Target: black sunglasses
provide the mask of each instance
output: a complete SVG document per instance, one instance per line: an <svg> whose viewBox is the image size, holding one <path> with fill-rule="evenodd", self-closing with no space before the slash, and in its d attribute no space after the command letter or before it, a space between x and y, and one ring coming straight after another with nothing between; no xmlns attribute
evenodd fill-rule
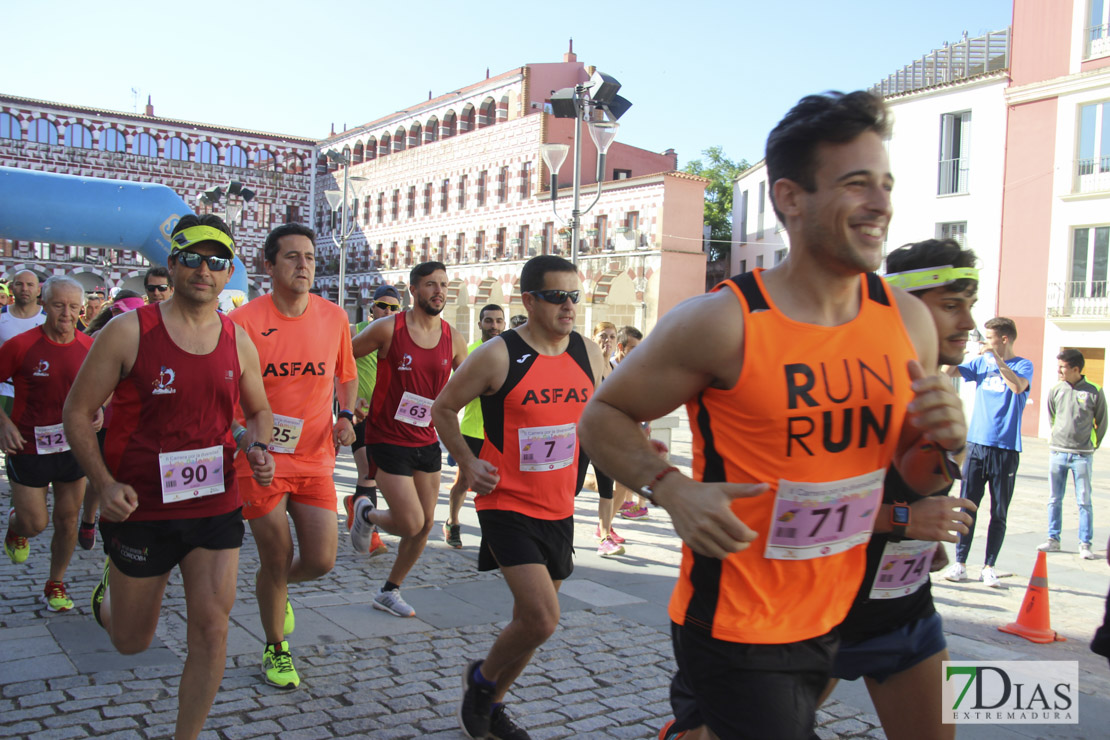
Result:
<svg viewBox="0 0 1110 740"><path fill-rule="evenodd" d="M552 304L561 305L569 298L572 303L577 304L581 295L579 290L568 291L564 290L548 289L550 290L529 291L530 294Z"/></svg>
<svg viewBox="0 0 1110 740"><path fill-rule="evenodd" d="M397 304L393 304L381 301L376 301L372 304L376 307L382 310L395 311L401 311L401 306Z"/></svg>
<svg viewBox="0 0 1110 740"><path fill-rule="evenodd" d="M199 268L202 262L206 263L211 271L216 272L221 272L226 270L231 266L232 260L225 258L214 256L206 256L187 251L178 251L174 253L175 259L179 261L182 265L190 269L195 269Z"/></svg>
<svg viewBox="0 0 1110 740"><path fill-rule="evenodd" d="M171 287L167 284L159 285L151 285L149 284L145 286L146 291L150 292L155 291L161 292L165 292Z"/></svg>

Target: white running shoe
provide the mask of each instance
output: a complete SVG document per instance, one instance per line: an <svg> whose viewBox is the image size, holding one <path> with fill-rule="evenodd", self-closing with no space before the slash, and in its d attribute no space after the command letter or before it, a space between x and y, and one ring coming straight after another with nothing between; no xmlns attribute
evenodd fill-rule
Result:
<svg viewBox="0 0 1110 740"><path fill-rule="evenodd" d="M1091 545L1087 543L1081 543L1079 547L1079 558L1086 560L1094 560L1098 557L1091 551Z"/></svg>
<svg viewBox="0 0 1110 740"><path fill-rule="evenodd" d="M368 497L360 496L355 499L353 513L353 521L350 531L350 540L355 551L361 554L366 554L369 550L374 527L366 518L366 514L374 509Z"/></svg>
<svg viewBox="0 0 1110 740"><path fill-rule="evenodd" d="M948 581L959 582L968 581L966 566L962 563L956 562L946 571L943 577Z"/></svg>
<svg viewBox="0 0 1110 740"><path fill-rule="evenodd" d="M1000 588L1000 580L996 574L993 567L989 566L984 566L981 572L980 579L987 586L994 588Z"/></svg>
<svg viewBox="0 0 1110 740"><path fill-rule="evenodd" d="M415 616L415 611L402 597L398 588L390 591L379 591L374 597L372 604L374 608L388 612L396 616L406 618Z"/></svg>
<svg viewBox="0 0 1110 740"><path fill-rule="evenodd" d="M1060 541L1056 539L1050 538L1048 540L1037 547L1037 550L1043 552L1056 552L1060 551L1061 547Z"/></svg>

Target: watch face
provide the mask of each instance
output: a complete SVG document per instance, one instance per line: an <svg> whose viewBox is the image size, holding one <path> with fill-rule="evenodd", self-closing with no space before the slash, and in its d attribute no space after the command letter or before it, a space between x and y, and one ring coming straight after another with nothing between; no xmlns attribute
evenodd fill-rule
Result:
<svg viewBox="0 0 1110 740"><path fill-rule="evenodd" d="M909 509L905 506L896 506L892 508L892 522L901 525L905 525L909 523Z"/></svg>

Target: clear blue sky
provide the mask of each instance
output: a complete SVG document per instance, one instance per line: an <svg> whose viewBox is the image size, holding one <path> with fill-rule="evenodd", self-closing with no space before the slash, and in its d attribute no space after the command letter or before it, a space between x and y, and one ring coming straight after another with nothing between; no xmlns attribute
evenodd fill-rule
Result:
<svg viewBox="0 0 1110 740"><path fill-rule="evenodd" d="M675 148L683 165L711 145L721 145L730 159L760 160L767 131L800 96L823 89L864 89L943 43L1008 27L1012 13L1011 0L849 0L842 2L751 0L563 0L548 4L501 0L304 3L285 0L166 3L58 1L46 5L8 0L2 4L5 56L0 93L123 111L133 111L132 87L139 91L139 111L152 94L156 115L319 138L346 125L354 126L468 84L528 63L560 61L572 36L578 59L616 77L634 106L623 118L619 141L656 151ZM544 6L557 14L553 19L540 14Z"/></svg>

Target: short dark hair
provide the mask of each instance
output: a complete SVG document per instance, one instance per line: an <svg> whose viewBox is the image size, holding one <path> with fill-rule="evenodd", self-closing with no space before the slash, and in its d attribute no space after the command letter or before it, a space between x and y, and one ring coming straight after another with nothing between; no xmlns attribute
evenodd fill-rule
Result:
<svg viewBox="0 0 1110 740"><path fill-rule="evenodd" d="M996 317L985 322L984 328L994 331L995 333L1009 338L1011 342L1016 341L1017 335L1017 330L1015 322L1011 319L1006 317Z"/></svg>
<svg viewBox="0 0 1110 740"><path fill-rule="evenodd" d="M173 287L173 281L167 268L163 266L154 266L147 270L144 276L144 286L151 277L162 277L166 278L170 287Z"/></svg>
<svg viewBox="0 0 1110 740"><path fill-rule="evenodd" d="M617 333L617 344L623 347L627 345L629 339L643 340L643 334L639 330L632 326L622 326Z"/></svg>
<svg viewBox="0 0 1110 740"><path fill-rule="evenodd" d="M315 231L309 227L299 223L285 223L271 230L265 240L263 248L265 261L271 264L275 264L279 247L278 243L281 238L291 235L305 236L315 245Z"/></svg>
<svg viewBox="0 0 1110 740"><path fill-rule="evenodd" d="M410 286L416 284L420 279L429 275L436 271L447 271L446 267L442 262L434 261L431 261L418 264L410 270L409 282Z"/></svg>
<svg viewBox="0 0 1110 740"><path fill-rule="evenodd" d="M504 314L504 309L498 304L494 304L490 303L492 304L488 304L481 309L479 313L479 321L481 322L484 318L485 312L490 311L498 311Z"/></svg>
<svg viewBox="0 0 1110 740"><path fill-rule="evenodd" d="M516 328L526 323L528 318L526 314L519 314L513 315L510 319L510 324L511 328Z"/></svg>
<svg viewBox="0 0 1110 740"><path fill-rule="evenodd" d="M522 268L519 285L521 293L525 293L542 290L546 274L550 272L570 272L577 275L577 269L573 264L564 258L553 255L539 255L528 260Z"/></svg>
<svg viewBox="0 0 1110 740"><path fill-rule="evenodd" d="M818 145L823 142L840 143L850 142L866 131L872 131L885 139L889 134L889 121L886 107L882 99L866 91L846 93L830 91L822 94L806 96L799 101L774 128L767 139L765 160L772 205L779 220L784 221L783 215L774 203L773 186L777 180L785 178L795 182L808 192L816 191L815 173L817 165L815 153Z"/></svg>
<svg viewBox="0 0 1110 740"><path fill-rule="evenodd" d="M1081 351L1073 348L1069 348L1061 351L1056 357L1056 359L1065 362L1068 366L1083 371L1085 364L1085 359Z"/></svg>
<svg viewBox="0 0 1110 740"><path fill-rule="evenodd" d="M972 268L976 266L977 258L972 250L962 248L957 241L950 239L930 239L915 243L908 243L890 252L886 258L886 273L897 273L933 267L950 266L955 267ZM946 292L962 293L978 286L978 281L971 278L964 278L944 286L938 286ZM915 296L935 288L927 288L910 292Z"/></svg>
<svg viewBox="0 0 1110 740"><path fill-rule="evenodd" d="M200 225L215 228L232 237L231 230L221 217L215 214L205 214L198 216L194 214L188 214L181 217L171 232L171 236L191 227Z"/></svg>

